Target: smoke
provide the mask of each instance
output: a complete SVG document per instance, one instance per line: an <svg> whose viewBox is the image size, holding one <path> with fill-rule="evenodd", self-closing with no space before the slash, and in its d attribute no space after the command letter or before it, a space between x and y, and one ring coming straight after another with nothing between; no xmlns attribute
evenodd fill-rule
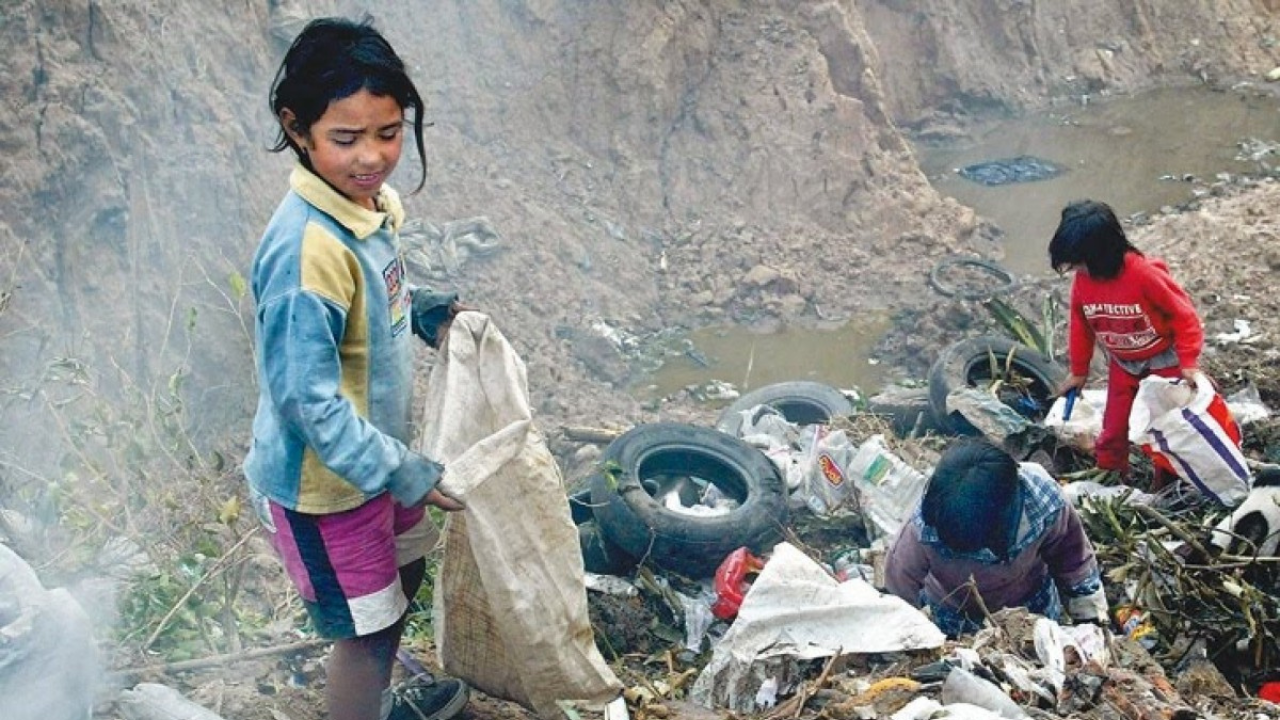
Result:
<svg viewBox="0 0 1280 720"><path fill-rule="evenodd" d="M28 564L6 545L0 545L0 715L9 720L84 720L91 715L100 669L90 618L81 605L66 589L46 589Z"/></svg>

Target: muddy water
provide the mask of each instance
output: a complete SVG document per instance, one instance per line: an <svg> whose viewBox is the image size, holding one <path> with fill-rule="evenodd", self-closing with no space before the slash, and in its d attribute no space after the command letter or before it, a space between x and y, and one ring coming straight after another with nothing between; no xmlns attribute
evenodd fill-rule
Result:
<svg viewBox="0 0 1280 720"><path fill-rule="evenodd" d="M773 383L794 380L820 381L843 389L858 389L872 394L885 382L886 368L870 356L870 349L889 327L889 314L865 316L836 330L807 330L792 328L769 334L752 333L740 328L712 328L691 333L690 339L700 355L698 360L688 356L672 358L652 377L635 391L638 396L646 398L664 397L689 385L703 385L713 380L728 383L743 392Z"/></svg>
<svg viewBox="0 0 1280 720"><path fill-rule="evenodd" d="M1240 159L1239 143L1252 137L1272 143L1280 141L1280 105L1275 97L1261 97L1245 88L1226 92L1197 87L1158 90L1135 96L1104 99L1028 116L996 125L963 146L916 149L922 166L937 190L973 208L1005 230L1005 266L1019 274L1048 274L1047 247L1064 205L1074 199L1091 198L1110 203L1122 218L1140 212L1151 213L1190 200L1195 189L1213 182L1219 173L1258 172L1257 162ZM989 187L962 178L954 170L972 163L1031 154L1067 169L1062 175L1044 181ZM1280 158L1267 158L1274 166Z"/></svg>
<svg viewBox="0 0 1280 720"><path fill-rule="evenodd" d="M1239 159L1239 143L1251 138L1280 143L1280 108L1275 97L1259 97L1247 91L1218 92L1203 88L1163 89L1130 97L1104 99L1002 122L975 136L974 141L947 147L916 147L921 165L939 192L956 198L1005 230L1005 265L1017 274L1047 274L1047 246L1064 203L1087 197L1108 201L1123 218L1138 212L1154 213L1192 198L1195 188L1213 182L1219 173L1257 172L1256 162ZM817 380L874 394L888 376L886 367L876 364L869 351L887 328L887 317L859 319L838 331L805 331L790 329L774 335L757 335L739 327L699 331L690 339L708 361L706 366L686 357L672 360L637 389L638 396L663 397L686 386L721 380L743 390L785 380ZM1064 167L1066 172L1049 180L989 187L962 178L954 170L970 163L1033 155Z"/></svg>

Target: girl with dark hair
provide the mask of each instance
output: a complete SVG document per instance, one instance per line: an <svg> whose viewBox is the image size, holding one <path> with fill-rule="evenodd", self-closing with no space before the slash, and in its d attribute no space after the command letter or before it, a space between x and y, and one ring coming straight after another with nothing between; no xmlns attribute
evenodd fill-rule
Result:
<svg viewBox="0 0 1280 720"><path fill-rule="evenodd" d="M917 511L894 538L886 559L886 588L914 606L928 608L936 625L951 637L975 631L983 625L983 609L993 612L1006 607L1021 607L1058 621L1065 610L1075 622L1106 622L1107 604L1095 555L1079 517L1050 475L1036 463L1019 463L1005 451L985 441L965 440L949 446L936 466Z"/></svg>
<svg viewBox="0 0 1280 720"><path fill-rule="evenodd" d="M273 151L292 150L297 157L288 192L271 219L255 255L252 274L260 397L244 471L254 507L320 635L335 641L326 670L327 706L332 720L442 720L459 712L467 701L467 687L457 679L420 677L393 690L389 686L408 606L424 579L426 554L437 536L425 506L456 512L463 506L436 488L445 468L411 450L413 333L434 347L458 308L455 297L409 286L397 235L405 216L399 197L385 182L401 158L406 110L413 110L413 130L424 174L422 100L397 54L368 20L319 19L308 24L291 45L272 84L271 106L281 131Z"/></svg>
<svg viewBox="0 0 1280 720"><path fill-rule="evenodd" d="M1204 337L1201 322L1188 294L1171 276L1165 262L1145 257L1127 238L1113 210L1104 203L1085 199L1068 205L1062 212L1060 223L1049 245L1050 264L1057 272L1075 271L1071 289L1068 337L1069 375L1059 388L1061 394L1084 388L1096 343L1108 356L1107 396L1101 431L1095 445L1096 464L1100 469L1118 472L1125 481L1129 474L1129 418L1140 380L1149 375L1182 378L1193 385ZM1171 473L1159 470L1152 486L1159 489Z"/></svg>

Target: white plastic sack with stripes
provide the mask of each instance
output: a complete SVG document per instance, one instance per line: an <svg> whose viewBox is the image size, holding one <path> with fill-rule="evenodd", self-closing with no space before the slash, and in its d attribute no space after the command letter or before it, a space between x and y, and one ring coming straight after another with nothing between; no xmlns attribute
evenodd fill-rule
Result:
<svg viewBox="0 0 1280 720"><path fill-rule="evenodd" d="M1148 376L1141 381L1130 416L1130 441L1164 457L1180 478L1189 482L1207 497L1229 507L1237 505L1248 495L1250 487L1250 472L1239 446L1238 430L1225 403L1207 376L1202 373L1197 375L1194 390L1183 381L1157 376Z"/></svg>
<svg viewBox="0 0 1280 720"><path fill-rule="evenodd" d="M621 685L596 648L588 615L583 565L577 530L571 519L558 466L533 422L528 399L525 365L487 315L467 311L453 319L440 359L431 373L422 422L421 451L447 466L440 489L466 503L466 510L447 516L444 556L435 586L434 630L443 669L489 695L520 703L544 718L561 718L560 700L603 705L619 697Z"/></svg>

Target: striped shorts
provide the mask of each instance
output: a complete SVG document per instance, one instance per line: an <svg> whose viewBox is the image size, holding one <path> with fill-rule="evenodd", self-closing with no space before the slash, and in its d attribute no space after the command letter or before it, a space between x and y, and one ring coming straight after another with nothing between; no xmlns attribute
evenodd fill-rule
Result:
<svg viewBox="0 0 1280 720"><path fill-rule="evenodd" d="M399 568L419 559L434 547L440 535L422 506L406 509L385 492L352 510L329 514L310 514L295 512L251 490L251 501L290 580L294 584L319 635L330 640L370 635L394 624L405 614L409 604L400 582Z"/></svg>

